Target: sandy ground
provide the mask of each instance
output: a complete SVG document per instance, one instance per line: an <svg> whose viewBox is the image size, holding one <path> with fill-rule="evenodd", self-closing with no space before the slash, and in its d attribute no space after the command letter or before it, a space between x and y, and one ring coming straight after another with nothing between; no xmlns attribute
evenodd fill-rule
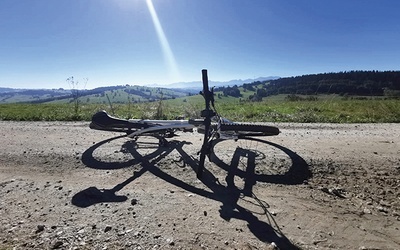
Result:
<svg viewBox="0 0 400 250"><path fill-rule="evenodd" d="M149 137L133 141L114 133L90 130L87 123L39 122L0 122L0 249L298 249L400 249L400 124L274 124L281 129L281 135L253 140L225 141L215 143L210 159L206 159L205 173L200 181L195 174L202 135L195 133L182 133L171 139L168 147L158 147L156 139Z"/></svg>

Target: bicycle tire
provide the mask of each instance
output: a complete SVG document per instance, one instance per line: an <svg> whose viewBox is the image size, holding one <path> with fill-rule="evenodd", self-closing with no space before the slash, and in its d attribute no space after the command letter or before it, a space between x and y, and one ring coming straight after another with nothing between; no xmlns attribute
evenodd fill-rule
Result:
<svg viewBox="0 0 400 250"><path fill-rule="evenodd" d="M223 132L229 132L231 131L236 133L239 137L254 136L272 136L280 134L280 130L276 127L265 125L254 124L246 123L224 123L226 124L221 124L220 130Z"/></svg>

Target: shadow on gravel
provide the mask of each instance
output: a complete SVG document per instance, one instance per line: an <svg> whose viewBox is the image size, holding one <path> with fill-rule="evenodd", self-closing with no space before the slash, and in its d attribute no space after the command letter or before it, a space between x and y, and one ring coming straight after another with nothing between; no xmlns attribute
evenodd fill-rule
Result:
<svg viewBox="0 0 400 250"><path fill-rule="evenodd" d="M72 202L75 206L86 207L101 202L123 202L127 200L127 196L117 196L116 192L148 171L165 181L192 193L220 202L221 206L219 211L221 218L227 221L234 219L246 221L249 229L260 241L270 243L274 242L280 249L298 249L282 232L268 209L269 205L257 197L253 192L253 186L258 182L292 185L300 184L312 176L308 165L302 157L289 149L275 143L253 138L247 139L268 145L284 152L291 160L291 165L284 174L264 174L256 173L257 154L250 149L236 149L229 165L213 153L215 146L221 141L216 141L213 145L209 159L227 173L225 183L221 183L212 172L205 168L201 181L207 188L200 188L185 182L163 171L157 164L175 149L180 154L183 163L189 166L196 172L199 161L182 149L187 142L173 140L169 142L167 147L159 147L152 153L142 156L138 151L134 141L126 141L122 146L123 151L131 155L133 159L126 162L102 162L94 158L93 154L95 150L108 142L123 137L115 137L94 145L84 152L82 160L86 166L99 169L116 169L140 164L141 169L134 172L134 175L110 190L91 187L74 195ZM263 211L262 213L251 210L238 203L243 204L249 203L259 211ZM244 182L243 188L239 188L235 181L235 177L241 178ZM243 157L247 158L245 168L238 168Z"/></svg>
<svg viewBox="0 0 400 250"><path fill-rule="evenodd" d="M90 187L86 189L81 191L73 196L71 201L73 205L83 208L85 208L98 203L109 202L122 202L127 201L127 196L116 195L116 192L120 191L127 185L139 177L145 172L144 167L141 171L135 172L133 176L111 189L99 189L96 187Z"/></svg>
<svg viewBox="0 0 400 250"><path fill-rule="evenodd" d="M282 173L259 174L255 171L258 159L260 154L264 154L252 149L236 148L231 161L230 164L226 163L215 154L215 147L224 140L218 140L214 142L211 154L209 159L221 168L230 173L246 180L247 184L254 184L258 181L261 182L278 184L291 185L301 184L305 181L312 177L312 172L310 171L308 163L299 155L289 149L278 144L256 138L247 138L246 140L269 145L284 152L291 160L291 166L286 167L284 172ZM244 163L239 159L243 157L247 158L247 162ZM238 168L240 164L244 166L245 171ZM262 157L272 157L274 156L264 156Z"/></svg>
<svg viewBox="0 0 400 250"><path fill-rule="evenodd" d="M139 158L135 158L128 161L122 161L118 160L114 161L105 161L99 160L94 157L94 151L106 144L111 142L115 140L121 139L126 137L126 134L121 136L113 137L95 144L86 150L82 155L82 161L84 165L90 168L108 170L119 169L131 167L142 162L144 156ZM163 147L157 147L155 151L145 156L147 158L152 158L159 157L162 155L166 155L173 151L173 148ZM128 142L132 145L129 146L134 146L134 142L129 141L123 144L124 148Z"/></svg>

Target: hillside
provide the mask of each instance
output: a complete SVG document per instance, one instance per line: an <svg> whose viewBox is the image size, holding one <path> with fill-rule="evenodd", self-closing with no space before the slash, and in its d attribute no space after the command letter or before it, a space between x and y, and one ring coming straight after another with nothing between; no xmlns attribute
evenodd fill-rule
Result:
<svg viewBox="0 0 400 250"><path fill-rule="evenodd" d="M0 103L15 103L19 102L30 103L65 103L72 102L74 97L79 97L81 102L92 103L105 103L109 100L115 103L126 103L130 102L134 103L152 101L157 100L161 98L166 99L171 99L186 96L191 94L190 90L159 88L139 86L131 86L127 85L125 86L119 86L101 87L90 90L75 90L53 89L18 89L2 88L2 92L0 92Z"/></svg>
<svg viewBox="0 0 400 250"><path fill-rule="evenodd" d="M245 100L260 101L264 97L283 94L288 95L318 95L335 94L343 96L383 96L396 97L400 96L400 71L350 71L348 72L328 73L314 74L291 77L279 78L273 77L242 80L234 80L226 82L216 82L210 81L209 86L215 86L216 95L219 97L224 96L229 96ZM78 97L81 103L104 104L109 102L116 103L133 103L150 102L162 99L172 99L189 96L198 93L202 86L202 82L192 82L190 83L178 83L171 88L163 87L152 87L123 85L117 86L101 87L90 90L63 90L65 89L22 90L6 88L0 88L0 103L14 103L18 102L33 103L67 103L72 102L74 97Z"/></svg>
<svg viewBox="0 0 400 250"><path fill-rule="evenodd" d="M67 90L61 89L22 89L4 88L0 87L0 103L16 103L20 102L29 103L65 103L72 102L74 98L79 96L80 102L97 104L102 103L107 103L109 98L112 103L136 103L152 101L163 99L171 99L188 96L199 93L202 88L202 82L196 81L194 82L182 82L169 85L156 86L122 85L105 87L101 87L89 90L77 90L71 89ZM256 79L234 80L224 82L210 81L208 85L217 87L226 86L240 85L247 83L258 81L264 81L279 78L277 77L261 77Z"/></svg>
<svg viewBox="0 0 400 250"><path fill-rule="evenodd" d="M140 86L117 86L115 87L97 88L93 90L81 91L77 94L79 97L81 102L86 103L92 103L97 104L101 103L105 104L109 101L113 103L133 103L150 102L155 101L161 99L173 99L190 95L190 92L186 92L182 90L169 89L165 88L159 88ZM66 101L70 102L73 100L70 98L61 101L61 103ZM56 100L55 102L60 102L60 100Z"/></svg>
<svg viewBox="0 0 400 250"><path fill-rule="evenodd" d="M245 85L243 87L250 90L261 84L261 88L257 89L255 95L250 97L256 99L272 95L283 94L315 95L322 94L354 95L363 96L400 96L400 71L348 71L350 72L328 73L307 75L292 77L282 78L270 81L266 81Z"/></svg>
<svg viewBox="0 0 400 250"><path fill-rule="evenodd" d="M70 97L71 95L71 90L57 89L20 89L2 88L2 90L0 93L0 103L5 103L28 102L41 102L45 100L52 100Z"/></svg>

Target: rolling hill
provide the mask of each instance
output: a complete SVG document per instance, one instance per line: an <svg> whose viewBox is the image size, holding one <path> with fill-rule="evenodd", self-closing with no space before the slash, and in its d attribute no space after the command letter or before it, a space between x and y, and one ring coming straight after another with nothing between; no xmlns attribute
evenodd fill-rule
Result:
<svg viewBox="0 0 400 250"><path fill-rule="evenodd" d="M280 78L276 77L266 77L254 79L238 80L233 80L226 82L219 82L209 81L209 87L215 86L219 95L235 97L254 101L258 101L267 96L282 94L307 95L330 94L346 95L373 96L400 96L400 71L350 71L346 72L314 74L291 77ZM133 85L121 85L117 86L101 87L89 90L42 89L22 89L0 88L0 103L15 103L19 102L28 103L67 103L72 102L74 98L79 97L80 102L85 103L133 103L150 102L162 99L173 99L197 94L202 87L202 82L186 82L162 87L157 85L152 87Z"/></svg>
<svg viewBox="0 0 400 250"><path fill-rule="evenodd" d="M202 82L198 81L194 82L184 82L168 85L148 87L149 86L129 85L122 85L105 87L101 87L89 90L59 89L24 89L0 88L0 103L16 103L20 102L27 103L59 103L72 102L73 98L79 96L81 102L88 103L105 103L109 101L116 103L135 103L153 101L161 99L171 99L198 94L202 87ZM278 77L262 77L257 79L235 80L224 82L209 81L209 86L227 86L240 85L246 83L250 83L255 81L271 79L275 79Z"/></svg>

